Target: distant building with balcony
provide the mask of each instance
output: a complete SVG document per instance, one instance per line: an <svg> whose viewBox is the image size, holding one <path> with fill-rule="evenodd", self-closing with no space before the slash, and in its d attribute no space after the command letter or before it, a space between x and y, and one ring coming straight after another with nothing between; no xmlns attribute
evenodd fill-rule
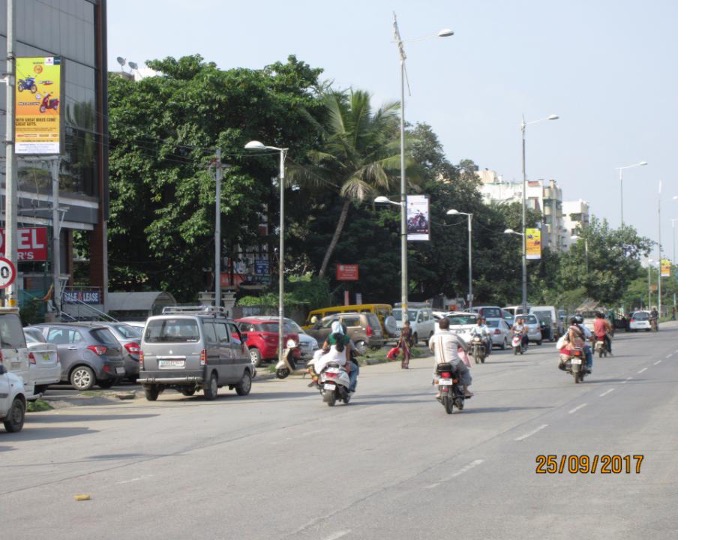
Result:
<svg viewBox="0 0 720 540"><path fill-rule="evenodd" d="M567 251L571 243L570 237L580 234L583 228L589 224L590 220L590 206L588 202L581 199L576 201L567 201L562 204L562 220L564 231L563 237L561 238L562 246L562 251Z"/></svg>

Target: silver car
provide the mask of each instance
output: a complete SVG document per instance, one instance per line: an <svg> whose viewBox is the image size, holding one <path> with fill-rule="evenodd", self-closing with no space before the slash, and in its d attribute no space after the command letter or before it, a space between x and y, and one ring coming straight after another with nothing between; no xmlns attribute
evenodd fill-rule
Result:
<svg viewBox="0 0 720 540"><path fill-rule="evenodd" d="M123 347L123 354L125 373L125 377L133 383L137 381L139 369L140 344L142 336L142 329L136 327L123 322L107 322L105 324L113 334Z"/></svg>
<svg viewBox="0 0 720 540"><path fill-rule="evenodd" d="M301 353L301 358L306 361L312 359L314 352L319 349L318 341L313 337L308 334L292 319L285 318L285 322L290 328L292 332L296 332L299 337L299 345Z"/></svg>
<svg viewBox="0 0 720 540"><path fill-rule="evenodd" d="M492 343L494 347L498 347L504 351L510 344L510 339L509 335L511 326L503 319L499 318L486 318L486 324L491 334Z"/></svg>

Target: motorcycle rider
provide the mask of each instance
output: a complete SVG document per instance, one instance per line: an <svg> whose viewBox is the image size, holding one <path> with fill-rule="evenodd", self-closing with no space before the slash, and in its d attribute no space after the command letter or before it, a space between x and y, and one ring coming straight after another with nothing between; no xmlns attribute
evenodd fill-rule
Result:
<svg viewBox="0 0 720 540"><path fill-rule="evenodd" d="M322 349L327 349L338 341L342 341L344 345L347 345L347 364L342 364L347 366L350 383L349 391L354 393L356 389L359 372L359 365L355 357L358 352L352 340L345 330L346 330L340 321L334 321L331 326L331 333L326 340Z"/></svg>
<svg viewBox="0 0 720 540"><path fill-rule="evenodd" d="M458 347L467 353L468 347L464 340L457 335L449 331L450 321L446 316L438 322L439 332L431 336L429 343L430 350L434 353L436 365L443 363L450 363L453 369L458 375L460 382L464 389L465 397L472 397L474 394L467 389L472 383L472 377L469 370L460 357L458 353ZM435 396L440 397L439 393ZM435 384L436 380L432 383Z"/></svg>
<svg viewBox="0 0 720 540"><path fill-rule="evenodd" d="M477 318L477 325L471 329L471 334L473 337L478 336L481 338L485 345L485 351L486 357L490 355L492 350L491 335L490 331L486 324L486 319L481 316Z"/></svg>
<svg viewBox="0 0 720 540"><path fill-rule="evenodd" d="M516 321L514 325L512 326L511 331L517 333L521 335L521 344L523 349L527 349L529 344L529 340L528 333L529 329L524 323L524 318L520 317Z"/></svg>
<svg viewBox="0 0 720 540"><path fill-rule="evenodd" d="M586 369L588 374L592 373L593 357L592 347L589 345L589 341L592 336L592 332L583 324L584 319L581 315L577 315L571 318L567 336L572 331L574 335L583 339L584 343L583 349L586 357Z"/></svg>
<svg viewBox="0 0 720 540"><path fill-rule="evenodd" d="M604 313L598 311L593 325L595 335L598 340L604 341L608 353L612 356L611 340L610 338L612 331L612 325L609 320L606 319Z"/></svg>

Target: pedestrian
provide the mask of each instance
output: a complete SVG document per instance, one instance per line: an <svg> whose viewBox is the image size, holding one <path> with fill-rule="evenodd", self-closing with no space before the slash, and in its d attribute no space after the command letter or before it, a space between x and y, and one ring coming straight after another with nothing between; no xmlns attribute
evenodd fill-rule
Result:
<svg viewBox="0 0 720 540"><path fill-rule="evenodd" d="M409 321L406 320L403 325L400 338L397 346L400 347L403 357L401 365L401 369L409 369L409 362L411 354L411 348L413 344L412 330Z"/></svg>

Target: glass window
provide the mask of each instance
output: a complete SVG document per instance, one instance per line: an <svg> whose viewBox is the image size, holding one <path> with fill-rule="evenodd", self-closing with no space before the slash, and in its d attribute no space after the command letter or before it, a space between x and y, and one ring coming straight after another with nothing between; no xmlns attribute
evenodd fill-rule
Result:
<svg viewBox="0 0 720 540"><path fill-rule="evenodd" d="M17 349L26 347L25 336L22 328L22 324L18 315L13 313L0 315L0 336L2 344L2 347L5 347Z"/></svg>
<svg viewBox="0 0 720 540"><path fill-rule="evenodd" d="M206 341L210 343L218 343L218 338L214 321L208 320L203 320L203 328Z"/></svg>
<svg viewBox="0 0 720 540"><path fill-rule="evenodd" d="M198 323L193 319L160 319L147 322L145 340L150 343L157 342L197 342L200 338L200 333Z"/></svg>
<svg viewBox="0 0 720 540"><path fill-rule="evenodd" d="M110 330L105 328L99 329L93 329L89 332L91 336L99 342L107 346L112 347L117 347L119 343Z"/></svg>
<svg viewBox="0 0 720 540"><path fill-rule="evenodd" d="M230 343L230 336L228 332L228 327L226 323L222 322L215 322L214 324L217 336L217 341L220 343Z"/></svg>

